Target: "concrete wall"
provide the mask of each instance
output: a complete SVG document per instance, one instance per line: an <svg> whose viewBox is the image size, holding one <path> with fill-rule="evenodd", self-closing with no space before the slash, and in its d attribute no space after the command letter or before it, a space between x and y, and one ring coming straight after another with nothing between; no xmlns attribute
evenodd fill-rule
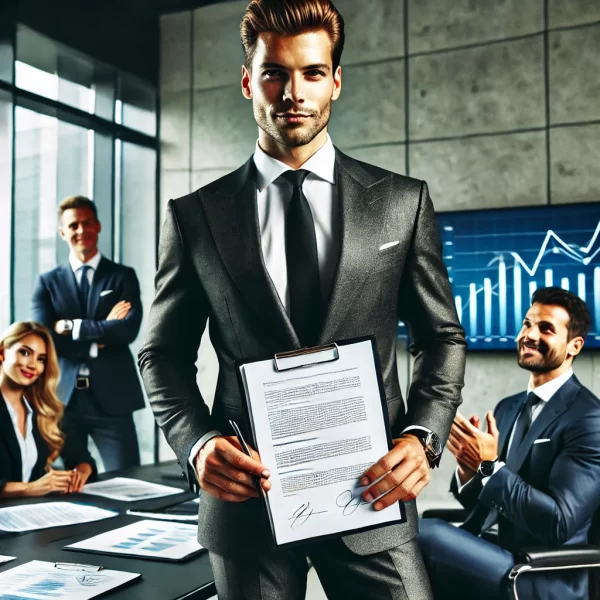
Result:
<svg viewBox="0 0 600 600"><path fill-rule="evenodd" d="M336 4L346 21L347 42L343 57L343 91L334 108L329 130L336 145L354 157L428 181L437 211L595 201L600 200L600 48L600 4L595 0L506 0L502 2L473 2L469 0L338 0ZM250 104L240 93L241 50L237 28L247 0L162 17L161 25L162 163L162 202L186 193L238 167L252 153L257 135ZM473 354L469 355L462 411L468 415L491 409L501 397L524 389L528 375L518 368L513 354ZM447 485L454 462L447 455L422 496L421 507L448 502ZM582 382L600 395L600 355L589 352L576 361L576 371ZM208 399L212 398L216 373L215 357L203 343L199 379ZM399 373L404 385L408 378L406 352L399 350Z"/></svg>

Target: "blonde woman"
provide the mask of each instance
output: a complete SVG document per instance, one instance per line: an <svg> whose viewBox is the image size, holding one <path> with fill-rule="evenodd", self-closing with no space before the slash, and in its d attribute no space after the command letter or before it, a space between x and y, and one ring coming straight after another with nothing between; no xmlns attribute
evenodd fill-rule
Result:
<svg viewBox="0 0 600 600"><path fill-rule="evenodd" d="M63 406L56 394L59 371L57 356L50 333L41 325L31 322L16 322L0 335L0 498L40 496L55 492L68 493L79 492L88 479L96 475L95 463L86 449L69 442L69 436L65 436L60 428ZM51 466L57 456L61 456L67 470L55 470Z"/></svg>

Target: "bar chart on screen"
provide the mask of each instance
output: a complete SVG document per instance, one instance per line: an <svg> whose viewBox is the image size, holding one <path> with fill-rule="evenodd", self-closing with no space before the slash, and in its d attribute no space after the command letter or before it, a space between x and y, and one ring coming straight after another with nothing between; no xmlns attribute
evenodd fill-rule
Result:
<svg viewBox="0 0 600 600"><path fill-rule="evenodd" d="M576 293L588 304L592 318L592 329L585 346L600 348L600 203L580 205L555 206L447 213L438 214L438 220L443 248L443 255L452 286L456 308L471 349L513 349L533 292L539 287L558 286Z"/></svg>

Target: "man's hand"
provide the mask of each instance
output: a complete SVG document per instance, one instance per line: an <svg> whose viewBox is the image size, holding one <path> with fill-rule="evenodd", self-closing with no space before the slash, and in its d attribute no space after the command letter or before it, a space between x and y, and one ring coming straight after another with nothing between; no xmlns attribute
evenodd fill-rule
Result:
<svg viewBox="0 0 600 600"><path fill-rule="evenodd" d="M499 434L494 416L490 410L486 415L488 433L479 430L479 419L473 417L468 421L464 416L457 414L451 428L447 446L450 451L456 458L459 464L459 468L468 473L467 469L475 473L483 460L495 460L498 456L498 446Z"/></svg>
<svg viewBox="0 0 600 600"><path fill-rule="evenodd" d="M71 333L72 329L72 327L67 328L66 323L70 320L66 319L62 319L55 322L54 329L54 331L59 335L67 335Z"/></svg>
<svg viewBox="0 0 600 600"><path fill-rule="evenodd" d="M252 459L243 452L236 436L218 436L206 442L199 452L195 461L195 467L198 480L201 489L222 500L230 502L242 502L250 498L256 498L260 495L255 483L255 477L259 477L262 489L267 492L271 489L271 483L267 480L271 473L260 461L258 453L251 448Z"/></svg>
<svg viewBox="0 0 600 600"><path fill-rule="evenodd" d="M121 320L125 318L129 312L131 308L131 303L123 300L114 305L105 320Z"/></svg>
<svg viewBox="0 0 600 600"><path fill-rule="evenodd" d="M364 474L360 481L360 485L367 485L386 474L388 475L363 493L364 500L370 502L385 493L384 497L376 501L373 506L375 510L380 510L400 501L407 501L414 500L430 480L430 468L423 446L417 437L409 434L404 434L400 438L393 440L394 447Z"/></svg>

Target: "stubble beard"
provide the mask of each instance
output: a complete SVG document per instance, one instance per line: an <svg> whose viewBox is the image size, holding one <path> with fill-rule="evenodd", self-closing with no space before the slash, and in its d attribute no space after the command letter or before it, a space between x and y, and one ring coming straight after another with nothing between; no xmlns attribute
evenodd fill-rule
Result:
<svg viewBox="0 0 600 600"><path fill-rule="evenodd" d="M286 147L299 147L311 143L328 124L331 113L331 103L330 101L321 113L314 114L310 117L307 123L299 126L289 125L282 120L280 120L282 126L277 125L276 117L270 114L265 110L258 107L254 107L254 116L257 124L262 130L279 144Z"/></svg>
<svg viewBox="0 0 600 600"><path fill-rule="evenodd" d="M519 350L518 363L519 367L534 373L548 373L560 367L564 361L559 352L555 350L547 350L543 353L543 349L538 348L538 352L540 350L543 356L534 358L532 357L521 359L520 348Z"/></svg>

